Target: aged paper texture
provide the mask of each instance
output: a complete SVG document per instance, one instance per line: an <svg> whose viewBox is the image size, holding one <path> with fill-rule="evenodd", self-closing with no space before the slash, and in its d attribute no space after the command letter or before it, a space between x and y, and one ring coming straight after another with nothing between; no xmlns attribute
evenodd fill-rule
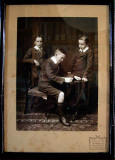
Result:
<svg viewBox="0 0 115 160"><path fill-rule="evenodd" d="M109 11L108 7L103 5L99 6L93 5L9 5L6 9L6 35L5 58L5 70L4 93L4 115L5 119L4 124L4 147L5 145L4 151L9 152L107 152L109 144ZM16 56L17 50L17 17L98 17L98 130L96 131L20 131L16 130L16 62L17 54Z"/></svg>

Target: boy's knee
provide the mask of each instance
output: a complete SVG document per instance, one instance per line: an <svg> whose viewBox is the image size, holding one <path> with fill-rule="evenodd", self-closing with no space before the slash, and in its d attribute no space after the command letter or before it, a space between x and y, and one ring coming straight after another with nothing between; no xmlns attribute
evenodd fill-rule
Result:
<svg viewBox="0 0 115 160"><path fill-rule="evenodd" d="M63 103L64 101L64 92L60 92L58 96L58 103Z"/></svg>

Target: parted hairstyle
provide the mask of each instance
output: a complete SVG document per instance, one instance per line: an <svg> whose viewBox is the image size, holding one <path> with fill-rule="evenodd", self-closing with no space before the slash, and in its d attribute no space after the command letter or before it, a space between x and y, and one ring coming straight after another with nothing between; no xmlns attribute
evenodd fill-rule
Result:
<svg viewBox="0 0 115 160"><path fill-rule="evenodd" d="M78 40L84 40L87 45L89 43L88 36L84 34L83 35L79 35Z"/></svg>
<svg viewBox="0 0 115 160"><path fill-rule="evenodd" d="M58 50L64 54L66 55L66 51L62 48L56 48L55 51Z"/></svg>

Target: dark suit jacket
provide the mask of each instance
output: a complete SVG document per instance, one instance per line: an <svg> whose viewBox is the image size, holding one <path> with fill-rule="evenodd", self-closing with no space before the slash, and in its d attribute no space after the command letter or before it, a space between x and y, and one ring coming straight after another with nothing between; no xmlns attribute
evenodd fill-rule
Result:
<svg viewBox="0 0 115 160"><path fill-rule="evenodd" d="M76 75L77 76L82 77L89 78L90 74L92 70L92 60L93 54L91 49L89 49L85 52L80 52L78 48L77 47L74 51L75 54L73 58L72 65L72 74Z"/></svg>
<svg viewBox="0 0 115 160"><path fill-rule="evenodd" d="M42 64L46 58L46 55L43 49L41 53L38 49L37 51L34 47L29 49L28 50L25 55L23 59L24 64L25 63L30 63L32 65L31 68L32 66L31 73L32 86L34 86L34 83L38 83L37 78L38 80L38 68L39 70ZM34 60L37 60L40 64L40 66L36 66L34 62Z"/></svg>
<svg viewBox="0 0 115 160"><path fill-rule="evenodd" d="M66 80L62 77L58 76L59 69L59 65L54 63L51 59L50 57L49 59L48 59L43 63L40 74L39 79L39 81L38 86L40 91L47 93L47 95L57 96L55 97L57 97L61 91L60 90L55 84L64 84L62 83Z"/></svg>
<svg viewBox="0 0 115 160"><path fill-rule="evenodd" d="M47 83L55 82L61 84L65 81L64 78L63 78L59 76L58 77L59 69L59 65L54 63L51 59L50 57L49 59L48 59L43 63L42 68L40 73L39 82L49 82Z"/></svg>

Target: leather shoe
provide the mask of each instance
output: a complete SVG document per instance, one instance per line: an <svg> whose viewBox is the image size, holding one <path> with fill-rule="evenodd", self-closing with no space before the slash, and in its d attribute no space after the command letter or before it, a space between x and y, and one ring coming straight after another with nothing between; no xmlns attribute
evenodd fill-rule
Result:
<svg viewBox="0 0 115 160"><path fill-rule="evenodd" d="M62 124L66 126L70 126L70 123L67 122L65 117L63 116L61 116L60 120Z"/></svg>

